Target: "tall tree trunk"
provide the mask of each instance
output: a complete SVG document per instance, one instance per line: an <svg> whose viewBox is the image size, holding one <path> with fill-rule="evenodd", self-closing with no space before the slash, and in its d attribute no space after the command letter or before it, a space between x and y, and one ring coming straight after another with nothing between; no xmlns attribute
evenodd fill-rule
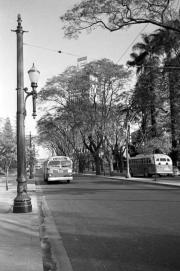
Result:
<svg viewBox="0 0 180 271"><path fill-rule="evenodd" d="M112 156L109 160L109 171L111 177L113 174L114 169L113 166L113 159Z"/></svg>
<svg viewBox="0 0 180 271"><path fill-rule="evenodd" d="M157 135L157 124L155 114L155 107L152 101L151 106L151 119L152 133L152 137L156 137Z"/></svg>
<svg viewBox="0 0 180 271"><path fill-rule="evenodd" d="M150 73L150 85L151 101L150 109L151 119L152 133L152 137L156 137L157 133L157 128L156 113L156 109L155 105L156 99L156 95L154 87L154 75L152 70Z"/></svg>
<svg viewBox="0 0 180 271"><path fill-rule="evenodd" d="M7 166L6 171L6 190L8 190L8 178L9 172L9 168Z"/></svg>
<svg viewBox="0 0 180 271"><path fill-rule="evenodd" d="M176 106L176 95L174 87L174 83L175 83L173 79L175 78L173 76L170 72L169 75L169 90L170 108L171 125L171 129L172 147L172 155L173 164L177 166L178 154L177 148L178 142L177 143L176 125L176 117L177 113Z"/></svg>
<svg viewBox="0 0 180 271"><path fill-rule="evenodd" d="M100 175L101 173L101 160L99 156L100 155L94 155L94 158L96 170L96 175Z"/></svg>

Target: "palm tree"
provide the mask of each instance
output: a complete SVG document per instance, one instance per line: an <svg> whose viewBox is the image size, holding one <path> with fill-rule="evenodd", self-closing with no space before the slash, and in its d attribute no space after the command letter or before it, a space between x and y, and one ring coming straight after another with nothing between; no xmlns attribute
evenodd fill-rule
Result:
<svg viewBox="0 0 180 271"><path fill-rule="evenodd" d="M156 101L155 89L154 82L156 78L157 71L156 66L157 66L159 62L159 58L155 53L155 46L154 39L155 38L150 35L144 34L142 36L142 42L140 42L136 44L132 47L133 53L130 55L132 59L126 63L130 66L135 66L137 67L137 71L138 79L142 84L142 77L146 78L146 86L143 91L148 91L149 95L150 106L151 125L152 129L152 136L156 136L157 132L156 111L155 105ZM147 115L145 118L147 122ZM142 123L144 123L144 120L142 120ZM138 92L138 87L136 89Z"/></svg>
<svg viewBox="0 0 180 271"><path fill-rule="evenodd" d="M179 94L178 95L179 89L179 85L178 83L178 88L177 90L177 85L179 77L179 75L177 78L177 70L172 69L172 66L180 66L180 34L174 32L167 29L159 29L151 36L153 37L156 50L156 53L160 55L164 64L164 74L166 74L168 81L169 102L170 108L171 127L172 149L172 158L175 165L177 164L178 154L177 150L178 140L178 132L177 128L178 114L179 108L177 108L177 102ZM176 21L172 22L172 25L173 24L180 28L180 22L176 20Z"/></svg>

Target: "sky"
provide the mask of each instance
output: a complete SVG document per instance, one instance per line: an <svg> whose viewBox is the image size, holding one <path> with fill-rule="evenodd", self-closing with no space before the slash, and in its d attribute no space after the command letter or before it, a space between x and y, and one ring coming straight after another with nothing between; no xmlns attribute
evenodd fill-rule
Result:
<svg viewBox="0 0 180 271"><path fill-rule="evenodd" d="M153 29L151 25L146 25L135 26L127 30L118 31L111 33L105 30L99 29L94 31L90 34L84 33L76 40L71 40L64 38L64 34L62 29L63 25L60 19L61 16L76 3L80 2L76 0L0 0L0 91L0 118L5 118L9 117L14 124L16 120L17 100L16 96L17 78L16 33L11 31L17 29L17 15L21 14L23 30L30 31L23 34L23 39L24 45L23 49L24 55L24 86L31 90L27 71L31 68L33 62L40 72L40 77L37 91L41 89L45 84L47 80L63 72L69 66L77 64L77 58L87 56L88 61L105 58L109 59L116 63L125 64L130 57L132 44L140 40L140 36L141 31L148 32ZM32 107L31 98L28 98L27 105L27 114L25 122L25 128L26 134L36 134L36 121L32 117ZM62 54L58 54L58 50L62 50Z"/></svg>

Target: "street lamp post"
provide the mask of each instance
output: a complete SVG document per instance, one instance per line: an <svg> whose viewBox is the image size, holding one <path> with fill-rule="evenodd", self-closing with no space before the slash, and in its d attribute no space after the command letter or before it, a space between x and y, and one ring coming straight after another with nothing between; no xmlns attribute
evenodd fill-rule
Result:
<svg viewBox="0 0 180 271"><path fill-rule="evenodd" d="M29 172L30 176L29 174L29 179L33 179L34 175L33 177L34 173L33 175L33 157L32 142L32 137L30 132L30 140L29 144L30 158L29 156L30 164Z"/></svg>
<svg viewBox="0 0 180 271"><path fill-rule="evenodd" d="M129 164L129 140L130 126L129 122L127 122L126 137L126 163L127 161L126 166L126 178L130 178L131 177L130 173Z"/></svg>
<svg viewBox="0 0 180 271"><path fill-rule="evenodd" d="M27 88L24 89L24 79L23 56L23 33L28 31L24 31L21 24L22 21L19 13L18 18L18 25L16 30L12 30L17 33L17 195L14 200L13 211L15 213L24 213L31 212L32 208L31 199L27 193L27 180L25 156L25 127L24 122L26 113L25 106L26 99L32 94L33 101L33 117L37 116L36 115L36 109L35 102L37 95L36 91L37 83L39 72L35 69L34 65L28 73L31 81L31 85L33 90L29 93ZM26 98L24 101L24 92L26 92ZM33 83L32 80L36 80Z"/></svg>

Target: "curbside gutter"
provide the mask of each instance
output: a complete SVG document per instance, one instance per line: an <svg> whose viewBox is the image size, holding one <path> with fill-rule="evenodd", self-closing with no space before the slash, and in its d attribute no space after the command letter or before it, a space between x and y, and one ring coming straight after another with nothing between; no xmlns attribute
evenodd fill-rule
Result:
<svg viewBox="0 0 180 271"><path fill-rule="evenodd" d="M134 182L142 183L147 184L159 185L175 187L180 187L180 178L177 180L158 180L154 178L153 179L145 178L137 178L133 177L127 178L123 176L111 176L103 175L85 174L81 174L79 175L90 176L102 178L106 178L109 179L125 181Z"/></svg>
<svg viewBox="0 0 180 271"><path fill-rule="evenodd" d="M44 271L73 271L70 260L64 247L63 243L62 238L56 227L54 219L45 199L45 196L40 195L39 197L38 195L38 202L40 217L40 238L43 257L43 263ZM41 191L41 188L38 189Z"/></svg>

